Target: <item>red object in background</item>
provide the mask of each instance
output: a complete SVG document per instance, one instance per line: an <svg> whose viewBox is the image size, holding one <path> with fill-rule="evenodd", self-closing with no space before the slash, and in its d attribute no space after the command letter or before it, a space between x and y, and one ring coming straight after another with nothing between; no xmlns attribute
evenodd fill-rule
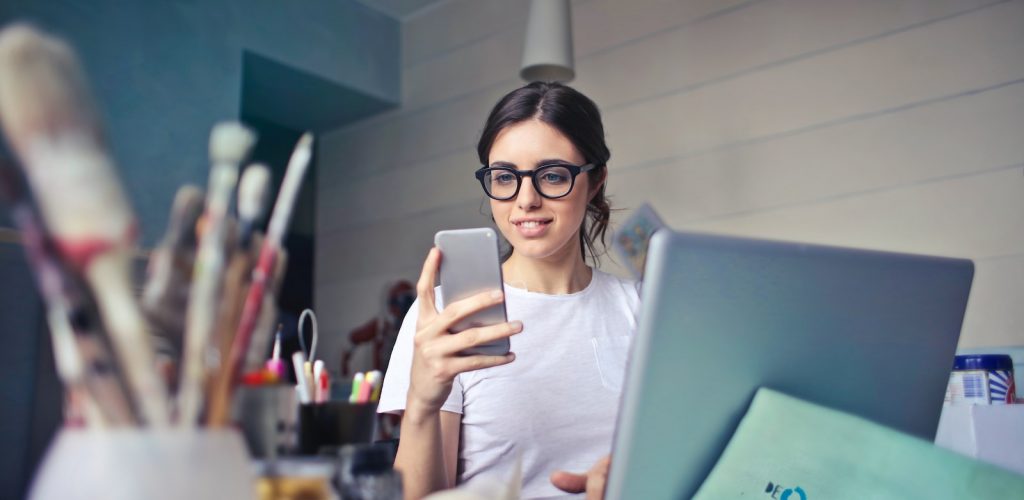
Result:
<svg viewBox="0 0 1024 500"><path fill-rule="evenodd" d="M349 333L350 347L342 352L341 363L341 372L343 377L349 377L352 373L351 361L355 349L364 344L371 344L371 366L364 371L377 370L386 373L392 351L402 322L416 297L414 285L410 281L401 280L390 285L384 295L383 306L380 314L356 328ZM389 439L397 437L401 420L400 416L389 414L378 414L378 429L380 439Z"/></svg>
<svg viewBox="0 0 1024 500"><path fill-rule="evenodd" d="M349 333L350 348L342 352L341 371L343 376L350 376L352 372L351 367L351 359L356 348L363 344L372 343L371 366L364 371L375 370L386 371L392 349L396 340L401 323L415 298L415 289L412 283L402 280L390 285L386 291L383 309L380 315L369 320Z"/></svg>

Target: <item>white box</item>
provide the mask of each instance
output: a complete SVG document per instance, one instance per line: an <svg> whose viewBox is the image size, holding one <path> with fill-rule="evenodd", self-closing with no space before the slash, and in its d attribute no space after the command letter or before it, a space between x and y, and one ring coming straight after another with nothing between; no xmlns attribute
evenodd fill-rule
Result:
<svg viewBox="0 0 1024 500"><path fill-rule="evenodd" d="M985 462L991 463L1024 475L1024 404L1012 404L1010 405L945 405L942 412L935 441L937 445Z"/></svg>

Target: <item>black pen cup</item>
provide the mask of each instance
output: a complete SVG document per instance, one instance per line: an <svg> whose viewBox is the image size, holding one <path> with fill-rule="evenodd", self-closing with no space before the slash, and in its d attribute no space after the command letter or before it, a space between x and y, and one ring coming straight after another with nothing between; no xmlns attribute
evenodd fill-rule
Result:
<svg viewBox="0 0 1024 500"><path fill-rule="evenodd" d="M336 455L341 446L348 444L371 443L376 430L376 403L350 403L346 401L330 401L321 403L301 404L299 408L299 453L305 455L327 454Z"/></svg>

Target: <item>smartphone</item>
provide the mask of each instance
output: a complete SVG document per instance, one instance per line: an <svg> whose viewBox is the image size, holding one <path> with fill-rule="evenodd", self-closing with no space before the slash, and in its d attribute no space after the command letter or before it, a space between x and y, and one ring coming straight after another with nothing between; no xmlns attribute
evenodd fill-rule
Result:
<svg viewBox="0 0 1024 500"><path fill-rule="evenodd" d="M472 229L446 230L435 234L435 245L442 253L440 268L440 286L444 304L450 304L480 293L496 290L503 291L503 283L499 259L498 240L495 230L488 228L476 228ZM505 303L503 301L466 317L449 330L454 334L472 328L497 324L507 321ZM506 355L510 349L510 343L508 337L471 348L459 353L465 355Z"/></svg>

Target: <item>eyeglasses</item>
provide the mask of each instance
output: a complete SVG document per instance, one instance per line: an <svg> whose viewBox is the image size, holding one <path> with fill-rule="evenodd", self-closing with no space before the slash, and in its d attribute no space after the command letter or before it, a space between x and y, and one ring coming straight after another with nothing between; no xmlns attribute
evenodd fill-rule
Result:
<svg viewBox="0 0 1024 500"><path fill-rule="evenodd" d="M580 173L587 172L595 168L595 164L588 164L581 166L560 163L544 165L530 171L524 171L516 170L510 167L482 167L475 172L475 176L480 182L486 194L495 200L504 201L515 198L518 194L524 176L531 177L534 188L542 196L549 199L557 199L568 195L574 187L575 179Z"/></svg>

